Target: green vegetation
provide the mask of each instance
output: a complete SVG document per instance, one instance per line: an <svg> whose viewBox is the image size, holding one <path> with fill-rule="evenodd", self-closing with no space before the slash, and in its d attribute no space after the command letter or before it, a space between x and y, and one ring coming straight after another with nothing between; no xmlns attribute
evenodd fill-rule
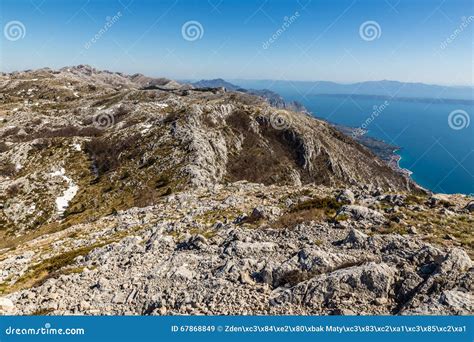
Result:
<svg viewBox="0 0 474 342"><path fill-rule="evenodd" d="M474 221L474 217L468 214L462 215L457 215L449 216L435 210L423 211L413 211L402 207L401 212L407 216L403 221L404 225L391 221L385 229L386 233L397 232L402 234L406 233L407 227L414 225L422 237L433 243L451 246L453 242L464 247L470 256L474 258L474 237L473 233ZM455 239L446 239L447 235Z"/></svg>
<svg viewBox="0 0 474 342"><path fill-rule="evenodd" d="M36 265L30 267L15 283L9 290L17 290L41 285L43 283L48 279L62 274L58 271L62 268L72 264L75 258L86 255L95 248L103 246L103 243L98 243L88 246L79 248L47 259Z"/></svg>
<svg viewBox="0 0 474 342"><path fill-rule="evenodd" d="M47 315L55 310L51 308L42 308L35 311L30 315L35 316L43 316Z"/></svg>
<svg viewBox="0 0 474 342"><path fill-rule="evenodd" d="M325 197L323 198L315 198L304 201L299 203L293 207L290 211L292 212L296 212L304 210L317 209L323 209L327 213L333 213L342 207L343 203L337 202L333 197Z"/></svg>
<svg viewBox="0 0 474 342"><path fill-rule="evenodd" d="M416 204L420 205L424 203L426 200L426 198L425 197L413 194L409 194L405 199L405 203L408 204Z"/></svg>
<svg viewBox="0 0 474 342"><path fill-rule="evenodd" d="M203 213L195 217L195 221L206 226L211 227L215 225L218 222L232 221L242 213L235 210L229 209L225 209L221 210L210 210Z"/></svg>
<svg viewBox="0 0 474 342"><path fill-rule="evenodd" d="M294 206L285 214L279 217L275 224L276 228L281 228L294 227L295 225L314 220L321 220L334 219L337 211L344 204L337 202L334 198L328 197L322 198L313 198L299 203ZM344 218L341 214L341 218L344 219Z"/></svg>

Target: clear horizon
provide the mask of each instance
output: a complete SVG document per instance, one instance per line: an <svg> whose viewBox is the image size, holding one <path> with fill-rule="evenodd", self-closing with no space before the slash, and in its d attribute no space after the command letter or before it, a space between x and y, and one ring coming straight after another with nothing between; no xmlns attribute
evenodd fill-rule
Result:
<svg viewBox="0 0 474 342"><path fill-rule="evenodd" d="M95 1L78 0L63 2L58 0L39 3L27 0L3 0L1 6L0 22L3 29L0 53L0 69L5 72L46 67L55 69L71 65L88 64L99 69L173 79L278 80L309 82L325 81L343 84L384 80L445 86L473 86L473 49L474 19L473 2L466 0L443 1L411 0L384 1L363 0L271 2L261 1L243 3L233 0L219 2L190 0L138 1L129 0Z"/></svg>
<svg viewBox="0 0 474 342"><path fill-rule="evenodd" d="M338 82L331 80L322 80L318 79L310 80L284 79L262 79L240 78L214 77L216 78L168 78L177 81L188 81L195 82L200 81L221 79L230 83L237 81L260 81L277 82L281 81L286 82L305 82L309 83L316 82L325 82L343 85L350 85L358 83L373 82L379 82L386 81L390 82L411 83L415 84L417 83L432 86L457 87L461 87L474 88L474 84L470 85L454 84L450 84L415 82L406 82L398 80L385 79L373 80L363 80L348 82ZM5 71L0 70L0 72L11 73L20 72L24 72L28 70L39 70L45 68L49 68L55 70L82 65L87 65L102 71L108 70L107 71L132 75L141 72L125 72L118 70L103 69L87 64L79 64L75 65L68 65L52 68L48 66L44 66L32 69L13 70ZM143 74L144 76L153 77L164 77L163 75L151 73L153 74Z"/></svg>

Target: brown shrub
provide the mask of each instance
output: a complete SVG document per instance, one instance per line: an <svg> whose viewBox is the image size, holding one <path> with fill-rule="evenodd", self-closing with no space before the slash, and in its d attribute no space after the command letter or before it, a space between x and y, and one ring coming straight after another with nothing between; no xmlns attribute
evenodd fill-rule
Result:
<svg viewBox="0 0 474 342"><path fill-rule="evenodd" d="M336 211L343 205L330 197L325 197L323 198L313 198L299 203L292 207L289 212L279 217L275 224L275 228L290 228L302 223L317 220L325 219L331 216L335 215Z"/></svg>
<svg viewBox="0 0 474 342"><path fill-rule="evenodd" d="M289 130L274 130L268 122L260 120L260 133L265 139L263 138L251 128L251 118L250 114L242 110L233 112L226 120L227 124L238 134L244 137L242 148L238 153L230 156L227 166L227 179L232 182L242 180L247 180L253 182L267 184L289 184L293 183L290 170L299 170L302 177L306 178L307 171L302 168L304 160L300 146L299 138Z"/></svg>
<svg viewBox="0 0 474 342"><path fill-rule="evenodd" d="M359 260L355 261L347 261L333 267L322 267L314 269L310 271L297 269L289 271L282 276L273 286L278 286L288 284L292 287L300 283L308 280L318 275L326 273L330 273L339 270L352 267L360 266L366 263L376 261L376 259L368 257L364 257Z"/></svg>
<svg viewBox="0 0 474 342"><path fill-rule="evenodd" d="M7 196L12 197L16 196L20 191L21 190L19 185L17 184L13 184L9 186L6 191L7 195Z"/></svg>
<svg viewBox="0 0 474 342"><path fill-rule="evenodd" d="M139 134L127 137L121 140L115 140L107 138L95 137L85 144L85 150L93 161L96 168L99 174L99 176L105 173L116 169L120 164L120 159L127 157L121 154L126 151L129 153L133 153L135 145L140 141L140 136Z"/></svg>
<svg viewBox="0 0 474 342"><path fill-rule="evenodd" d="M328 211L331 210L337 210L341 208L342 204L331 197L325 197L323 198L312 198L312 199L301 202L294 206L291 210L291 212L295 212L303 210L314 209L324 209Z"/></svg>
<svg viewBox="0 0 474 342"><path fill-rule="evenodd" d="M14 164L8 161L0 161L0 175L6 177L13 176L16 172L16 168Z"/></svg>
<svg viewBox="0 0 474 342"><path fill-rule="evenodd" d="M297 269L296 270L292 270L286 273L280 278L276 284L273 284L276 286L288 284L291 288L292 287L302 282L310 279L315 275L310 272L304 271Z"/></svg>
<svg viewBox="0 0 474 342"><path fill-rule="evenodd" d="M308 210L303 210L296 212L290 212L283 215L279 217L277 221L274 224L275 228L283 229L286 228L290 228L294 227L299 224L316 220L320 220L325 218L324 212L320 209L306 209Z"/></svg>
<svg viewBox="0 0 474 342"><path fill-rule="evenodd" d="M4 142L2 142L4 141L0 142L0 153L2 153L8 151L9 149L8 145Z"/></svg>

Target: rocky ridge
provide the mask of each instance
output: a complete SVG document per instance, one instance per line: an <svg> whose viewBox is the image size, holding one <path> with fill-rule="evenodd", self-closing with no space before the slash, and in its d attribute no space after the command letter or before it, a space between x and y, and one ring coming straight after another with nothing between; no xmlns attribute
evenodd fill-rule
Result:
<svg viewBox="0 0 474 342"><path fill-rule="evenodd" d="M48 69L0 75L0 134L3 138L0 147L0 293L0 312L10 314L451 314L468 314L473 311L472 219L473 201L469 196L428 194L367 150L326 123L302 113L273 108L263 99L243 92L218 89L198 89L169 80L99 71L85 65L56 71Z"/></svg>

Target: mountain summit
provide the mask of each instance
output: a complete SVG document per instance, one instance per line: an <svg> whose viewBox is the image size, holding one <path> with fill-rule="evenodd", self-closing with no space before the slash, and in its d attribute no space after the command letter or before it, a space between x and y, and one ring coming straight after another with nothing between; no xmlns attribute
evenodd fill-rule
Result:
<svg viewBox="0 0 474 342"><path fill-rule="evenodd" d="M266 98L243 91L183 84L167 79L100 71L86 65L57 70L45 69L0 75L0 204L0 269L0 290L5 294L3 311L13 313L155 314L172 313L381 313L468 313L469 290L472 286L471 259L472 238L466 231L472 222L470 198L461 196L430 196L406 176L327 123L300 112L271 106ZM451 218L447 228L443 223L445 213ZM356 292L361 306L353 306ZM429 235L436 246L427 243Z"/></svg>

